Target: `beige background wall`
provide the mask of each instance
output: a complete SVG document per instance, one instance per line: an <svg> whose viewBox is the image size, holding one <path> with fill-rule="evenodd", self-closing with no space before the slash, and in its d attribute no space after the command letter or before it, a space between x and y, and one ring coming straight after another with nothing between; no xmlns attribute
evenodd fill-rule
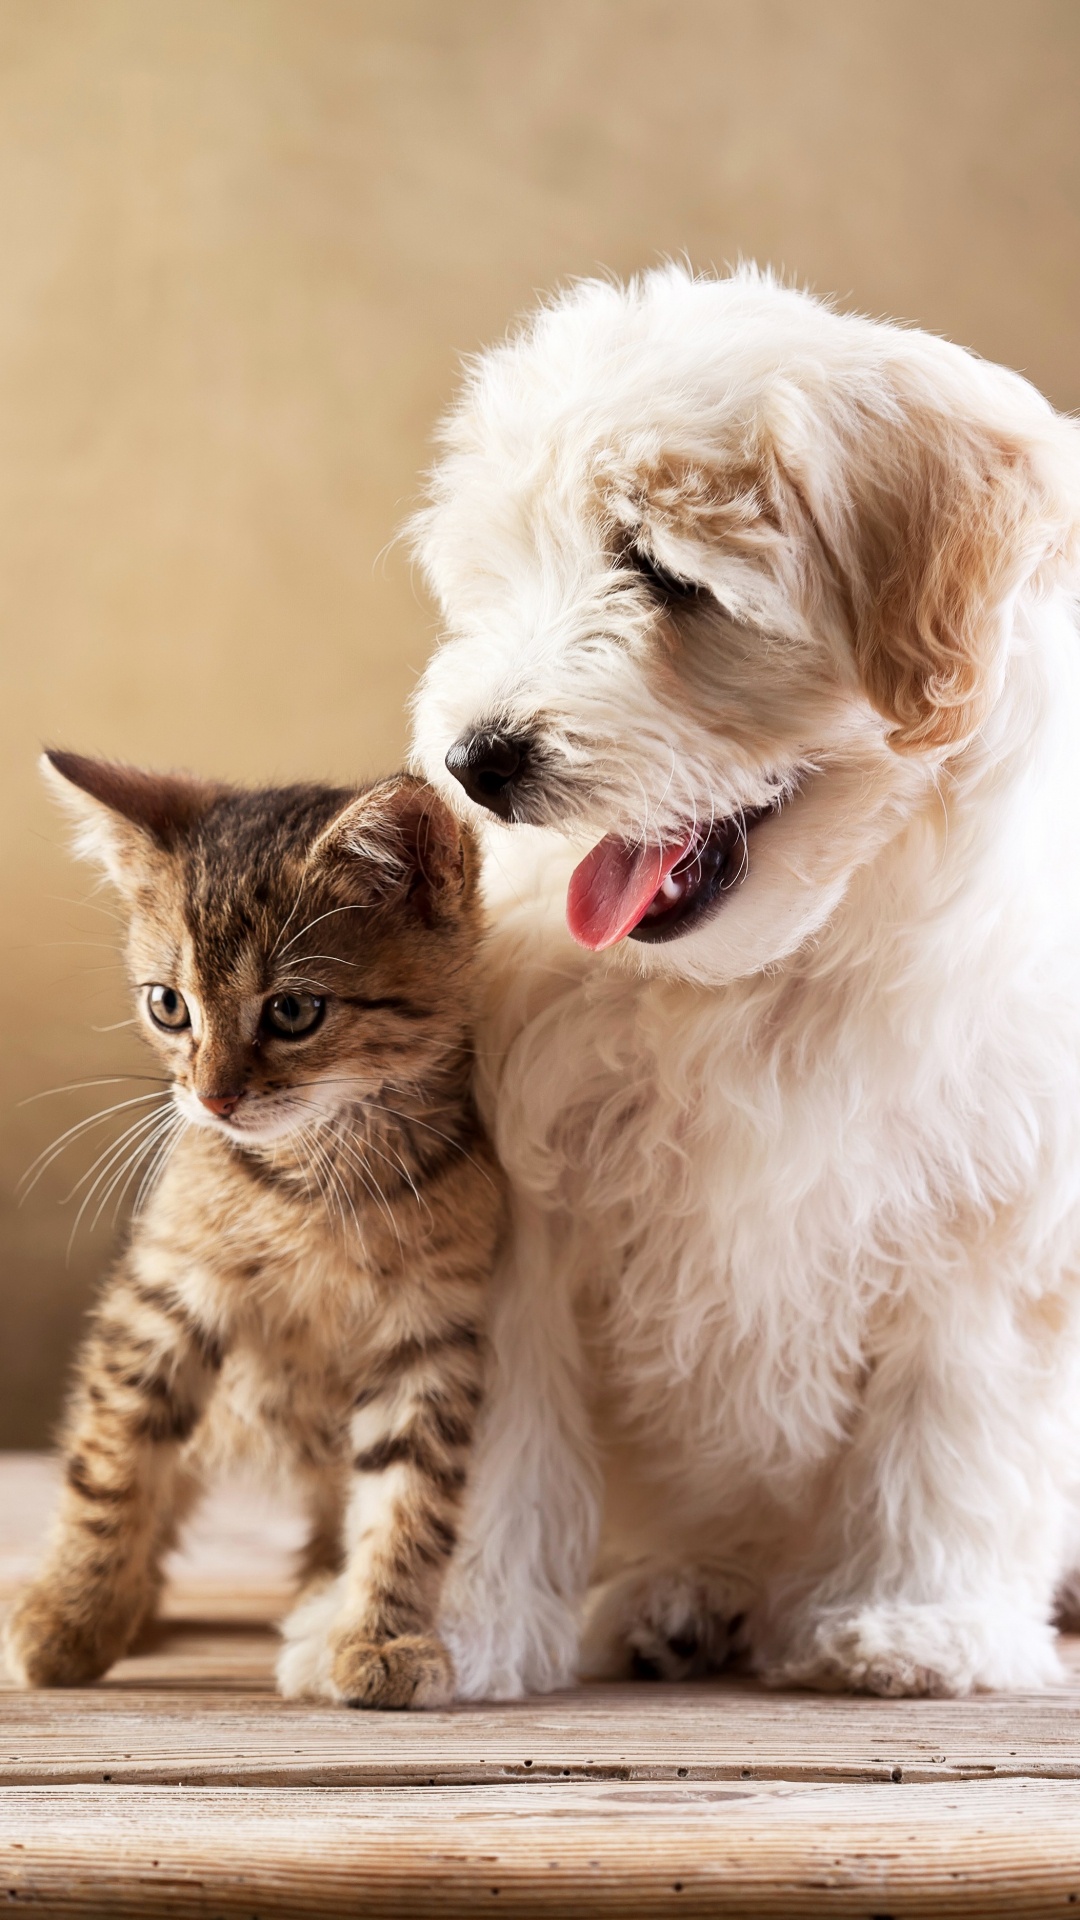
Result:
<svg viewBox="0 0 1080 1920"><path fill-rule="evenodd" d="M1076 0L257 0L0 0L0 763L2 1304L0 1444L36 1444L48 1432L80 1306L113 1237L109 1220L81 1229L64 1264L73 1207L57 1204L94 1153L74 1146L17 1212L11 1190L36 1150L109 1095L91 1091L17 1104L38 1090L133 1063L129 1034L93 1031L125 1017L108 916L85 905L90 880L68 862L33 769L40 740L245 777L370 773L403 754L403 706L432 639L431 619L391 538L413 498L431 424L451 389L459 356L499 333L536 290L600 266L625 272L681 249L702 265L752 254L868 310L912 318L1027 370L1062 407L1080 404L1080 17Z"/></svg>

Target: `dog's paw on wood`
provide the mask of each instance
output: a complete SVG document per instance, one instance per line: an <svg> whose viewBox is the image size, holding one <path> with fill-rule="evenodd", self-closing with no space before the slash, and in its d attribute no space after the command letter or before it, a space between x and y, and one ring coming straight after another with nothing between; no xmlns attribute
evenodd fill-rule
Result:
<svg viewBox="0 0 1080 1920"><path fill-rule="evenodd" d="M632 1677L681 1681L719 1670L739 1652L752 1589L739 1568L701 1564L634 1566L593 1590L588 1602L581 1660L582 1677L597 1679Z"/></svg>
<svg viewBox="0 0 1080 1920"><path fill-rule="evenodd" d="M765 1668L764 1677L769 1685L867 1693L888 1698L914 1697L937 1698L961 1697L984 1689L1035 1690L1062 1678L1051 1633L1027 1617L1009 1617L992 1608L951 1610L941 1605L879 1601L860 1606L834 1606L808 1616L786 1656Z"/></svg>

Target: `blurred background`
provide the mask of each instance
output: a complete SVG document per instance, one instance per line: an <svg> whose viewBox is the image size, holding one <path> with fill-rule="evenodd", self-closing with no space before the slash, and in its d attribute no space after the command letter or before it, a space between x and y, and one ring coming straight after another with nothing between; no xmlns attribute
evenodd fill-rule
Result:
<svg viewBox="0 0 1080 1920"><path fill-rule="evenodd" d="M0 1326L0 1446L41 1445L54 1422L80 1313L117 1232L109 1208L72 1229L82 1192L63 1200L110 1137L108 1126L75 1137L19 1208L14 1188L38 1151L129 1086L30 1095L135 1065L127 1013L108 900L70 860L34 769L40 742L248 779L369 775L402 759L406 702L433 639L433 621L394 536L414 501L433 423L452 391L461 357L497 336L540 289L601 268L624 274L681 251L702 268L752 255L857 308L919 322L1024 370L1064 409L1080 405L1080 10L1073 0L176 0L3 0L0 13L0 701L2 1322Z"/></svg>

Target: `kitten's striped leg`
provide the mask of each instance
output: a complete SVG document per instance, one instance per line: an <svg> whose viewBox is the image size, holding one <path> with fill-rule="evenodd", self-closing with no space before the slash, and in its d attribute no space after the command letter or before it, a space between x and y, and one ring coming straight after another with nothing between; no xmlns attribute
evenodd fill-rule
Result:
<svg viewBox="0 0 1080 1920"><path fill-rule="evenodd" d="M195 1322L168 1282L143 1277L130 1254L105 1294L80 1357L65 1434L63 1495L45 1565L14 1607L5 1629L5 1652L12 1675L25 1686L73 1685L98 1677L124 1652L156 1600L161 1557L171 1538L174 1513L188 1486L179 1455L200 1417L222 1361L217 1341Z"/></svg>
<svg viewBox="0 0 1080 1920"><path fill-rule="evenodd" d="M383 1358L375 1384L360 1396L352 1417L353 1481L345 1528L346 1564L334 1587L299 1608L285 1628L287 1645L278 1669L285 1693L313 1693L357 1707L398 1708L438 1705L453 1697L453 1664L434 1627L445 1571L455 1544L473 1432L482 1397L482 1339L477 1325L470 1320L450 1325L423 1342L414 1341Z"/></svg>

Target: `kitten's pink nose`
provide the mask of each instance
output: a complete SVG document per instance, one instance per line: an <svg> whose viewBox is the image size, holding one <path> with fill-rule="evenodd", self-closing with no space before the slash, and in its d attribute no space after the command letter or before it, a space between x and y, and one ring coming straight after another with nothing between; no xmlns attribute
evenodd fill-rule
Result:
<svg viewBox="0 0 1080 1920"><path fill-rule="evenodd" d="M200 1092L197 1096L201 1104L210 1112L219 1117L228 1117L233 1113L243 1097L241 1092L216 1095L205 1094Z"/></svg>

